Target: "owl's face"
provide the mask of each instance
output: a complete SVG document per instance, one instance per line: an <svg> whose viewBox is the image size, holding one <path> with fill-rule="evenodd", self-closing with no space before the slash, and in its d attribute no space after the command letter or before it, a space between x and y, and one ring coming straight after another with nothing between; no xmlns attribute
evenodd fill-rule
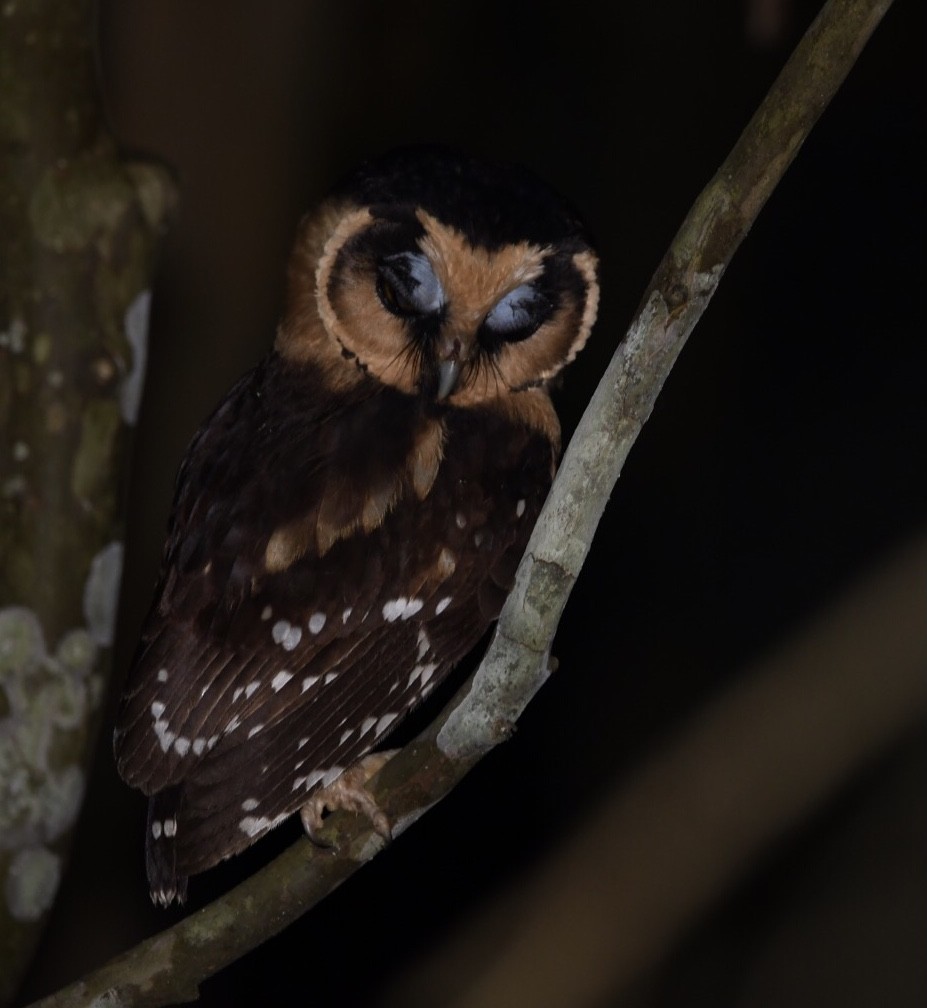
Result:
<svg viewBox="0 0 927 1008"><path fill-rule="evenodd" d="M545 383L573 358L585 343L595 317L598 295L595 257L571 213L539 184L513 169L487 167L438 150L423 161L421 152L415 152L416 173L411 173L399 154L354 177L302 227L291 267L288 311L277 341L282 354L293 359L323 362L337 383L357 382L364 374L405 393L466 407ZM470 200L461 207L459 189L467 188Z"/></svg>

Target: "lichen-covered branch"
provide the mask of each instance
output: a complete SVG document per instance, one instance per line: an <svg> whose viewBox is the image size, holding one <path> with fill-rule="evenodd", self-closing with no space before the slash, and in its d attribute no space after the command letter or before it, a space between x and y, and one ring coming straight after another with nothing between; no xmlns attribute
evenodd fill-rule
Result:
<svg viewBox="0 0 927 1008"><path fill-rule="evenodd" d="M151 166L124 166L102 126L93 73L90 0L34 0L4 4L0 34L0 915L0 1005L12 997L56 892L70 832L80 806L97 705L104 689L121 571L122 499L129 434L135 419L143 377L149 287L155 243L172 189L164 172Z"/></svg>
<svg viewBox="0 0 927 1008"><path fill-rule="evenodd" d="M696 202L650 284L641 309L602 380L566 454L561 471L533 535L493 641L480 669L429 731L394 758L373 783L374 792L399 834L448 792L483 754L507 737L515 721L549 673L547 656L560 616L621 467L685 341L711 297L731 257L817 119L845 77L891 0L829 0L724 164ZM334 848L321 851L304 840L226 896L45 1001L44 1006L119 1005L163 1005L194 997L200 981L286 926L376 853L382 843L364 823L339 812L328 821Z"/></svg>

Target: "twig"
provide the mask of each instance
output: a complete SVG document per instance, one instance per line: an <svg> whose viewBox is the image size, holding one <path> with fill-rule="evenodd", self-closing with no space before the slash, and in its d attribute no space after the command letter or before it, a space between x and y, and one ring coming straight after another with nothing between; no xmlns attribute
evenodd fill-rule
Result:
<svg viewBox="0 0 927 1008"><path fill-rule="evenodd" d="M590 546L594 531L624 462L672 366L745 234L890 4L890 0L828 0L721 169L699 197L651 281L639 313L617 351L576 432L517 575L515 587L502 612L495 637L479 669L433 726L389 763L372 787L399 834L451 789L483 754L508 736L511 727L548 675L546 656L566 600ZM45 1006L157 1006L195 997L199 983L300 916L379 850L381 843L364 823L340 813L330 819L333 851L321 851L302 840L256 875L204 909L38 1004Z"/></svg>

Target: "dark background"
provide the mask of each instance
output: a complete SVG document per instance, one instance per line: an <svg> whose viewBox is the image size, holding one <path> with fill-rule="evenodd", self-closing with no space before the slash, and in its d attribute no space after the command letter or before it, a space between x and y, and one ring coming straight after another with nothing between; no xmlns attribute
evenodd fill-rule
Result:
<svg viewBox="0 0 927 1008"><path fill-rule="evenodd" d="M499 888L561 842L584 810L748 662L775 646L871 562L922 526L927 512L927 358L923 322L925 132L923 3L898 0L747 238L674 372L625 469L554 646L562 666L525 715L515 741L492 755L438 808L304 920L203 986L204 1005L376 1004L377 993ZM433 139L530 166L578 204L597 238L603 264L603 304L594 339L567 374L556 403L569 434L667 245L694 197L717 169L818 7L817 2L634 0L619 4L299 2L263 4L207 0L130 4L107 0L100 5L100 74L112 127L127 153L151 154L173 166L181 182L181 205L166 240L154 291L148 375L129 493L129 537L114 694L126 669L152 588L177 465L193 431L233 381L269 347L281 304L284 265L296 221L357 160L400 143ZM924 1004L927 858L925 734L906 738L763 858L749 878L678 944L635 994L646 1005ZM22 997L44 994L177 918L149 905L142 861L144 801L117 781L110 754L113 697L62 895ZM190 907L199 907L265 861L299 832L292 822L249 853L192 882ZM777 942L810 919L812 939L773 989L761 981ZM755 21L764 9L774 18L766 32Z"/></svg>

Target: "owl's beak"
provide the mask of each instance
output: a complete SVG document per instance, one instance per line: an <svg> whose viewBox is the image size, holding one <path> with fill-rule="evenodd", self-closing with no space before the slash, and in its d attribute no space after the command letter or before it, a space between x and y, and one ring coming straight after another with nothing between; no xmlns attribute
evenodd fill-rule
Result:
<svg viewBox="0 0 927 1008"><path fill-rule="evenodd" d="M446 399L457 389L461 376L463 360L467 357L469 348L458 333L451 332L443 335L438 344L438 386L436 396L439 401Z"/></svg>
<svg viewBox="0 0 927 1008"><path fill-rule="evenodd" d="M452 358L443 361L439 364L438 371L439 379L437 393L437 400L445 400L456 388L458 384L461 372L461 364L458 358Z"/></svg>

